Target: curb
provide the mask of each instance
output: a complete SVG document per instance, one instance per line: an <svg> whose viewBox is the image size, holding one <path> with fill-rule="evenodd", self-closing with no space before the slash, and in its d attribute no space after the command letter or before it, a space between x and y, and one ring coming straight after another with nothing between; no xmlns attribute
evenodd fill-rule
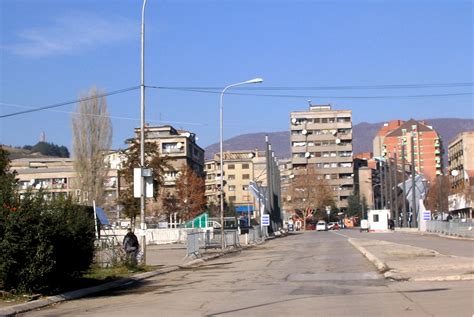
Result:
<svg viewBox="0 0 474 317"><path fill-rule="evenodd" d="M390 269L387 264L386 264L379 259L374 255L363 247L358 244L354 239L351 238L347 240L358 250L371 262L372 262L381 273L385 273L390 270Z"/></svg>
<svg viewBox="0 0 474 317"><path fill-rule="evenodd" d="M474 280L474 274L453 275L441 276L417 277L408 277L400 274L395 270L391 269L387 264L383 262L363 247L358 244L355 240L351 238L347 240L359 251L371 262L375 265L378 270L382 273L386 279L390 279L396 281L414 281L419 282L423 281L427 282L432 281L469 281Z"/></svg>
<svg viewBox="0 0 474 317"><path fill-rule="evenodd" d="M80 298L123 286L155 276L179 270L179 266L173 266L171 267L165 268L150 272L141 273L128 277L95 286L72 291L57 295L46 297L46 298L20 304L0 309L0 316L10 316L40 308L56 303Z"/></svg>

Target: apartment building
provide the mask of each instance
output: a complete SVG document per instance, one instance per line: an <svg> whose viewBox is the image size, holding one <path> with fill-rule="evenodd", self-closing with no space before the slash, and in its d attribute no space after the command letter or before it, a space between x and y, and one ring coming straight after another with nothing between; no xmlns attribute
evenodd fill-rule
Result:
<svg viewBox="0 0 474 317"><path fill-rule="evenodd" d="M309 110L305 111L295 111L290 113L290 137L293 169L295 174L311 165L317 168L334 191L334 198L338 207L343 209L347 208L347 198L353 193L353 167L352 136L352 112L349 110L332 110L331 105L310 105Z"/></svg>
<svg viewBox="0 0 474 317"><path fill-rule="evenodd" d="M204 150L196 143L197 139L195 134L188 131L176 129L169 125L163 126L145 126L145 142L154 142L158 144L160 154L171 159L169 163L173 169L165 172L165 187L172 191L179 173L179 169L185 166L189 166L199 175L204 177ZM140 128L135 128L135 138L139 140L140 138Z"/></svg>
<svg viewBox="0 0 474 317"><path fill-rule="evenodd" d="M227 151L223 153L224 187L224 196L227 202L233 204L238 212L242 213L253 212L257 207L257 203L249 191L248 186L250 181L255 181L261 186L266 186L266 159L265 152L256 150L254 151ZM220 205L220 156L218 152L212 160L205 161L205 166L206 180L205 178L206 189L205 193L208 203L212 203L215 205Z"/></svg>
<svg viewBox="0 0 474 317"><path fill-rule="evenodd" d="M377 133L373 140L373 157L381 157L383 156L382 152L383 150L384 140L387 135L393 131L399 128L404 122L403 120L391 120L391 121L384 123Z"/></svg>
<svg viewBox="0 0 474 317"><path fill-rule="evenodd" d="M452 140L449 143L448 148L449 176L452 194L448 197L449 205L449 211L457 215L462 218L472 218L472 214L474 186L474 131L470 131L460 133Z"/></svg>
<svg viewBox="0 0 474 317"><path fill-rule="evenodd" d="M381 157L393 158L395 153L397 153L397 159L402 160L402 144L405 144L405 161L411 164L411 159L414 155L415 165L414 163L416 173L421 173L429 180L434 181L435 177L441 174L443 165L442 156L443 155L442 142L438 133L429 125L425 122L412 119L405 122L399 121L393 121L402 124L393 130L388 129L384 136L382 132L387 128L386 124L382 127L377 135L382 136L381 153ZM374 146L374 156L377 150ZM412 154L412 146L414 150Z"/></svg>
<svg viewBox="0 0 474 317"><path fill-rule="evenodd" d="M27 158L15 159L11 161L11 170L17 171L17 178L19 182L19 189L20 193L24 193L29 190L33 191L42 190L53 199L62 196L69 196L76 197L80 202L86 198L87 192L81 192L79 184L80 180L74 169L74 161L70 158L43 157L41 158ZM117 168L114 164L109 170L107 177L104 183L105 194L105 205L112 206L118 195L118 185ZM107 163L110 157L114 157L119 154L115 152L111 152L107 159Z"/></svg>

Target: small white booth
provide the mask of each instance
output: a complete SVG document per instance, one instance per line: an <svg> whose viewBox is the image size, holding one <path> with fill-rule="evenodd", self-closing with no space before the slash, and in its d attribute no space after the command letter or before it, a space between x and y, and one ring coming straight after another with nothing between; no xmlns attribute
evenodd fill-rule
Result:
<svg viewBox="0 0 474 317"><path fill-rule="evenodd" d="M388 225L388 221L390 218L390 210L369 210L368 212L368 216L369 230L372 231L385 231L389 229Z"/></svg>

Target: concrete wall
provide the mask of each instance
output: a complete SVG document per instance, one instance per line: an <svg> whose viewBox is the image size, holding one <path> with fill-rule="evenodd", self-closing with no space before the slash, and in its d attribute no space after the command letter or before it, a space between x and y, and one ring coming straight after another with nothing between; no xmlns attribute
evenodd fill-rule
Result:
<svg viewBox="0 0 474 317"><path fill-rule="evenodd" d="M188 232L206 232L206 229L179 228L175 228L171 229L148 229L146 236L147 245L160 244L182 243L186 243L187 237ZM110 236L115 234L119 243L122 243L123 239L127 232L127 230L121 229L117 229L113 230L101 230L101 236ZM207 229L212 231L212 228ZM138 237L138 230L136 233Z"/></svg>

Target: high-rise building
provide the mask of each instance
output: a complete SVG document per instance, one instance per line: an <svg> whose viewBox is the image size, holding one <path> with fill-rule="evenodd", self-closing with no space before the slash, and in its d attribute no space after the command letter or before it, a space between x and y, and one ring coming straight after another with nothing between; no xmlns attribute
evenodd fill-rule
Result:
<svg viewBox="0 0 474 317"><path fill-rule="evenodd" d="M290 113L291 133L290 138L293 170L296 175L309 166L313 166L317 169L332 188L334 192L334 197L338 207L343 209L347 208L347 197L353 193L353 173L352 130L352 112L349 110L332 110L330 105L310 105L309 110L305 111L295 111Z"/></svg>
<svg viewBox="0 0 474 317"><path fill-rule="evenodd" d="M376 137L381 137L381 157L394 158L394 153L397 153L397 159L402 159L402 144L405 144L405 158L406 162L410 163L414 155L414 164L416 173L422 174L429 180L433 181L437 175L441 175L443 166L442 157L443 152L441 139L439 135L431 126L424 122L411 119L384 135L383 130L388 127L383 125ZM374 156L377 151L374 139ZM402 121L390 121L398 124Z"/></svg>
<svg viewBox="0 0 474 317"><path fill-rule="evenodd" d="M383 125L379 130L373 140L373 157L381 157L382 155L383 147L385 136L401 126L404 122L403 120L393 120L383 124Z"/></svg>

